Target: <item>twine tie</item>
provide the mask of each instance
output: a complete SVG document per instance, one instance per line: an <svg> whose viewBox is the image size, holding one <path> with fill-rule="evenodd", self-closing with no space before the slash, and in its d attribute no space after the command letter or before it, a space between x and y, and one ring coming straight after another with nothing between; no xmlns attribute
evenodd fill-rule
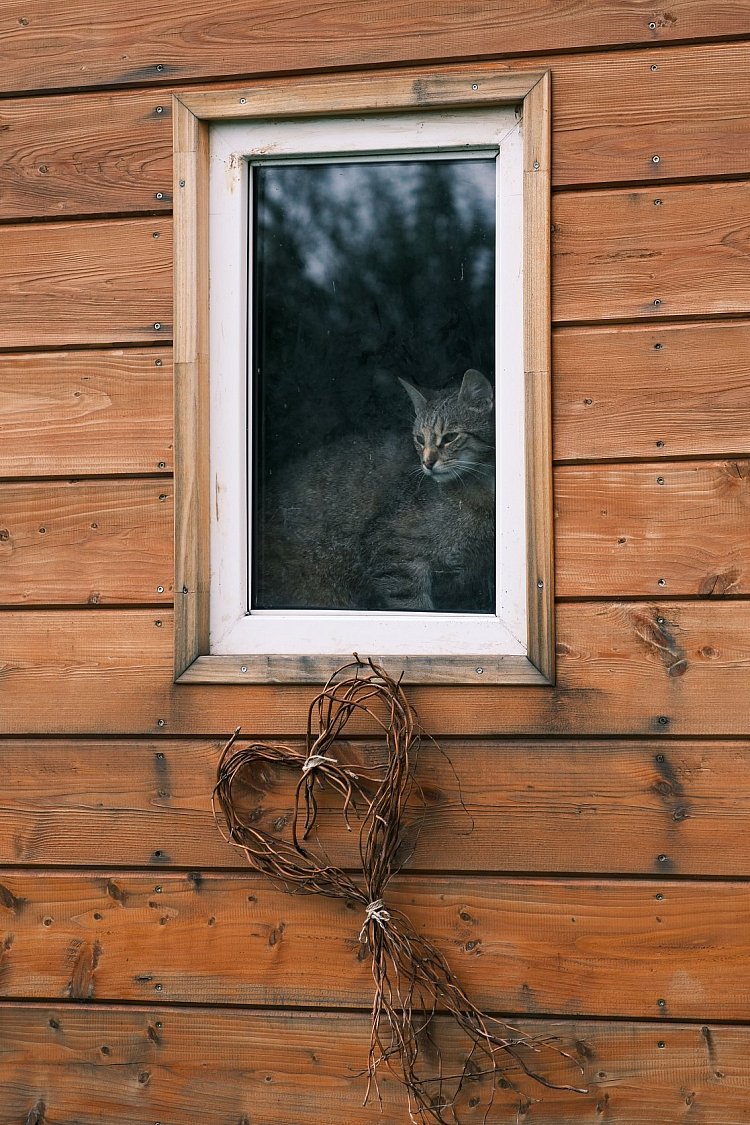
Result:
<svg viewBox="0 0 750 1125"><path fill-rule="evenodd" d="M335 758L319 754L313 754L304 761L301 768L304 777L314 768L325 763L338 764Z"/></svg>
<svg viewBox="0 0 750 1125"><path fill-rule="evenodd" d="M379 898L368 903L366 907L365 916L365 920L359 935L359 941L364 945L367 941L367 928L371 920L377 923L383 928L391 919L391 914L385 906L384 901Z"/></svg>

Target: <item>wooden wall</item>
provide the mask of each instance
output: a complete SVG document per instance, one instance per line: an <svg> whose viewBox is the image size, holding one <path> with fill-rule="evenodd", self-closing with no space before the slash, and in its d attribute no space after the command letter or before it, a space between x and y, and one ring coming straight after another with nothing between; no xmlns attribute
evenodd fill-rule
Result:
<svg viewBox="0 0 750 1125"><path fill-rule="evenodd" d="M432 800L424 837L392 895L436 940L480 1003L536 1031L559 1033L575 1045L592 1092L584 1097L550 1091L517 1111L500 1090L493 1121L733 1124L750 1121L750 558L748 425L750 410L750 7L677 0L665 10L639 0L391 3L386 1L154 0L131 10L110 0L6 6L0 33L3 85L0 107L0 757L4 782L0 833L0 1124L271 1125L406 1121L399 1089L384 1080L384 1114L362 1104L370 983L355 940L361 921L335 902L288 898L240 866L214 828L208 802L222 737L237 724L255 735L299 736L311 692L303 688L172 685L171 91L307 71L417 65L423 60L498 59L498 66L551 68L554 100L553 299L558 675L557 688L423 688L410 693L426 725L442 742L460 778L468 819L446 760L428 747L421 762ZM262 815L283 827L289 795L269 788ZM333 853L346 862L347 843L332 825Z"/></svg>

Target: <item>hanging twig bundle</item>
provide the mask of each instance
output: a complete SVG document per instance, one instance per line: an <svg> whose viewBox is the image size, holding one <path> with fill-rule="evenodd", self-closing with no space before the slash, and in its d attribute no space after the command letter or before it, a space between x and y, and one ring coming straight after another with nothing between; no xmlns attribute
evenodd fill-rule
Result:
<svg viewBox="0 0 750 1125"><path fill-rule="evenodd" d="M407 1089L411 1122L455 1123L460 1095L470 1082L473 1093L478 1090L489 1112L499 1069L503 1071L503 1085L517 1089L508 1071L517 1068L543 1086L585 1092L581 1087L548 1081L528 1060L546 1049L568 1060L572 1057L551 1042L536 1040L481 1012L467 997L442 954L416 930L405 915L385 902L386 887L403 863L407 827L414 828L414 815L405 817L410 797L422 795L414 775L421 729L400 685L381 666L356 660L336 672L310 706L305 751L282 745L251 743L235 749L238 729L224 748L212 801L225 816L229 841L243 851L251 865L293 893L316 893L361 904L364 918L359 940L371 950L374 991L366 1102L373 1088L378 1091L378 1070L386 1064ZM234 787L259 762L299 771L290 841L270 835L239 810ZM360 817L359 846L362 868L361 883L314 853L307 842L319 816L315 788L327 786L340 795L345 823L355 808ZM352 716L358 712L377 722L386 740L387 757L384 766L342 765L336 756L336 742ZM439 1011L450 1015L467 1038L467 1053L460 1072L444 1073L442 1054L432 1035L434 1018Z"/></svg>

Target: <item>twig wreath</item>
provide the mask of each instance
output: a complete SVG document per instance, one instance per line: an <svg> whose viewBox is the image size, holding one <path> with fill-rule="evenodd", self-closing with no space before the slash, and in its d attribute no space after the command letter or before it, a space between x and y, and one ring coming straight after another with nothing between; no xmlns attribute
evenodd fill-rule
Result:
<svg viewBox="0 0 750 1125"><path fill-rule="evenodd" d="M407 805L414 794L424 813L425 801L414 777L422 729L398 682L372 661L363 664L355 654L355 661L337 670L309 707L305 751L282 745L253 742L234 750L239 727L223 750L212 800L215 818L219 807L226 821L227 831L216 818L225 839L243 852L251 865L291 893L316 893L360 904L364 917L358 940L370 950L375 987L365 1105L374 1089L380 1098L378 1071L385 1064L406 1087L410 1120L418 1125L431 1121L446 1125L457 1122L458 1099L469 1082L476 1095L482 1076L489 1076L485 1118L489 1115L502 1056L542 1086L585 1093L581 1087L550 1081L529 1064L528 1056L546 1049L568 1060L580 1071L577 1061L550 1040L532 1038L493 1017L485 1016L465 994L441 952L414 928L407 916L384 901L387 885L403 864ZM239 810L235 786L249 770L261 763L300 772L295 791L290 840L270 835ZM316 789L328 786L340 796L346 828L353 810L360 816L359 847L362 872L361 883L315 854L306 843L319 817ZM351 717L358 712L375 721L386 739L387 758L383 766L342 765L332 751ZM445 1074L442 1055L431 1033L437 1012L447 1013L464 1033L468 1050L461 1071ZM519 1090L502 1067L502 1085Z"/></svg>

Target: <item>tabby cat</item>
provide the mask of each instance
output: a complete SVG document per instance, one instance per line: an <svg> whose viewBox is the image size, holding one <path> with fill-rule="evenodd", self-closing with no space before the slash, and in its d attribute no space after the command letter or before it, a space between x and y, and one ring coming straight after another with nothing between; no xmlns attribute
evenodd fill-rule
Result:
<svg viewBox="0 0 750 1125"><path fill-rule="evenodd" d="M495 435L492 385L482 373L469 368L457 390L423 391L401 379L415 411L412 429L414 450L404 432L373 440L357 435L335 442L288 468L266 498L262 535L256 545L255 608L313 608L379 610L426 610L485 613L494 611L495 483Z"/></svg>

